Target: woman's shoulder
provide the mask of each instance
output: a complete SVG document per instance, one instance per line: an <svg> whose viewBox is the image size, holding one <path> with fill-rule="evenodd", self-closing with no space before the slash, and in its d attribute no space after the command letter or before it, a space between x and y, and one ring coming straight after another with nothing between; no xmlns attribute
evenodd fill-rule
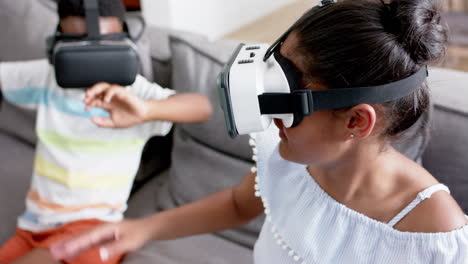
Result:
<svg viewBox="0 0 468 264"><path fill-rule="evenodd" d="M395 227L398 231L433 233L450 232L461 228L468 224L468 219L456 201L450 193L446 191L438 189L412 209ZM405 173L408 180L405 184L412 193L419 193L433 186L440 185L436 178L421 166L414 164L411 169L407 169ZM417 195L413 198L417 199Z"/></svg>
<svg viewBox="0 0 468 264"><path fill-rule="evenodd" d="M442 233L457 230L467 225L468 220L458 204L450 194L444 191L440 191L435 193L429 198L423 201L418 205L404 218L394 227L400 231L430 233Z"/></svg>

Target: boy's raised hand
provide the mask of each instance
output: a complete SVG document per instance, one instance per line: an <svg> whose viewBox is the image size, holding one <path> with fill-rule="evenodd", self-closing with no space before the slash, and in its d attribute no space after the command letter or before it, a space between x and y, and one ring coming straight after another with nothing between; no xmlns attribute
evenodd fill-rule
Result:
<svg viewBox="0 0 468 264"><path fill-rule="evenodd" d="M146 101L139 98L127 91L124 87L117 85L113 85L106 83L99 83L87 90L84 100L85 105L86 103L86 111L94 107L98 107L108 111L111 117L93 117L92 120L95 124L101 127L112 128L126 128L146 121L146 117L148 113L149 109Z"/></svg>

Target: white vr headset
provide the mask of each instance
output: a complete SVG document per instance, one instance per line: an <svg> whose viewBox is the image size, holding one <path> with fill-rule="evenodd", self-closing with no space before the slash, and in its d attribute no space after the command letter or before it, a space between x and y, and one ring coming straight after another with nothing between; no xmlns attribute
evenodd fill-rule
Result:
<svg viewBox="0 0 468 264"><path fill-rule="evenodd" d="M221 106L223 110L229 135L233 138L239 135L263 131L269 127L273 118L281 119L285 127L293 127L298 125L305 116L311 115L314 111L344 108L364 103L371 104L379 104L399 99L412 93L422 85L428 74L426 66L422 67L418 72L404 79L387 84L377 86L331 89L316 91L302 88L302 75L291 62L280 54L280 47L291 31L293 26L271 46L264 44L252 45L240 44L235 51L218 78L218 84ZM315 7L306 13L315 12L325 6L335 2L330 0L323 0L320 6Z"/></svg>

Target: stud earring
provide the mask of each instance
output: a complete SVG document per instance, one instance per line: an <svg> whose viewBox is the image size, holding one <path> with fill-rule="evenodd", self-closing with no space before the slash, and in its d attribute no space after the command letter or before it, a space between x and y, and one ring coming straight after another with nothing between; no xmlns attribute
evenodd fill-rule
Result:
<svg viewBox="0 0 468 264"><path fill-rule="evenodd" d="M355 138L355 134L353 133L351 133L350 136L350 138Z"/></svg>

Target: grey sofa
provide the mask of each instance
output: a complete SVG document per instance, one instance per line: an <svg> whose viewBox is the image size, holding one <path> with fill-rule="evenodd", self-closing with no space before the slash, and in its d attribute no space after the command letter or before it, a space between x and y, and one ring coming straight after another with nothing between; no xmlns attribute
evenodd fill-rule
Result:
<svg viewBox="0 0 468 264"><path fill-rule="evenodd" d="M155 138L148 142L142 157L142 163L129 204L127 217L138 217L184 204L239 182L252 165L251 153L246 136L232 140L227 135L221 110L218 106L216 87L216 77L237 43L233 41L221 41L211 42L200 36L187 33L170 31L149 27L138 44L144 59L143 74L164 86L173 88L178 92L198 92L208 96L214 105L215 112L211 120L203 124L175 125L172 135L162 138ZM404 153L419 162L432 173L451 188L453 195L468 213L468 73L433 68L430 72L430 82L433 89L434 104L431 114L434 120L427 130L422 130L416 125L397 147ZM35 140L34 131L34 114L4 103L0 113L0 245L14 232L16 218L24 208L24 197L28 187L31 173ZM253 222L243 227L214 234L201 235L172 241L153 242L127 256L123 262L132 264L153 263L171 264L180 263L211 264L252 263L252 249L264 217L260 217ZM43 39L54 30L56 19L52 3L48 0L0 1L0 24L3 34L0 43L0 61L19 60L43 57Z"/></svg>

